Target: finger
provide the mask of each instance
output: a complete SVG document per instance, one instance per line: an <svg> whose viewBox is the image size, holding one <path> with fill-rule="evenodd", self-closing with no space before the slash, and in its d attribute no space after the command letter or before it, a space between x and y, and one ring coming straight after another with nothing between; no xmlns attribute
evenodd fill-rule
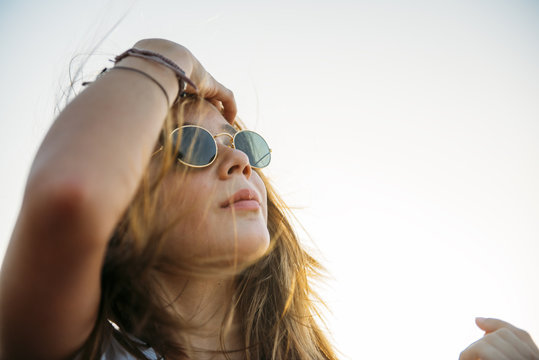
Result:
<svg viewBox="0 0 539 360"><path fill-rule="evenodd" d="M511 324L499 319L492 318L488 318L476 317L475 321L478 327L485 331L486 333L490 333L495 331L504 327L511 329L520 330Z"/></svg>
<svg viewBox="0 0 539 360"><path fill-rule="evenodd" d="M522 339L517 336L514 332L507 328L502 328L491 334L493 335L495 334L506 342L522 355L523 358L528 359L533 358L534 354L537 356L537 349L533 341L527 341L527 339ZM484 337L488 337L490 335Z"/></svg>
<svg viewBox="0 0 539 360"><path fill-rule="evenodd" d="M516 335L506 328L502 328L498 330L483 337L480 341L484 341L488 343L493 347L510 359L514 360L523 359L529 359L530 351L529 347L522 341L516 337Z"/></svg>
<svg viewBox="0 0 539 360"><path fill-rule="evenodd" d="M208 100L222 115L224 113L224 109L222 103L219 101L215 99L212 99Z"/></svg>
<svg viewBox="0 0 539 360"><path fill-rule="evenodd" d="M482 341L482 339L472 344L467 348L460 354L459 360L479 360L477 359L486 360L511 360L507 357L497 349L492 346L489 343Z"/></svg>
<svg viewBox="0 0 539 360"><path fill-rule="evenodd" d="M223 107L223 115L230 124L233 124L237 111L236 103L233 92L214 79L208 72L204 72L204 75L199 80L199 95L203 97L214 105L219 101Z"/></svg>
<svg viewBox="0 0 539 360"><path fill-rule="evenodd" d="M527 343L533 343L531 336L525 331L521 329L516 327L509 323L499 319L491 318L487 318L477 317L476 322L477 326L486 332L486 334L490 333L502 328L506 328L512 331L518 338Z"/></svg>
<svg viewBox="0 0 539 360"><path fill-rule="evenodd" d="M223 107L223 115L229 123L233 124L237 113L237 108L236 103L233 92L222 85L220 83L216 82L217 87L217 91L213 99L220 101Z"/></svg>

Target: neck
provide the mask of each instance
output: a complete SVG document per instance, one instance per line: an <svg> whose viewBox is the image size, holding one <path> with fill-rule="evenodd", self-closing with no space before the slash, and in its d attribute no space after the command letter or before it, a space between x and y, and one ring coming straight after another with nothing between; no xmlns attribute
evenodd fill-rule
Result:
<svg viewBox="0 0 539 360"><path fill-rule="evenodd" d="M243 348L241 327L235 315L230 313L233 296L234 286L232 277L210 277L206 278L180 277L170 275L161 277L160 281L162 286L165 305L170 307L173 314L177 314L185 323L186 327L178 332L178 337L186 348L191 350L196 359L225 359L222 349L233 351ZM230 359L242 359L243 351L228 353Z"/></svg>

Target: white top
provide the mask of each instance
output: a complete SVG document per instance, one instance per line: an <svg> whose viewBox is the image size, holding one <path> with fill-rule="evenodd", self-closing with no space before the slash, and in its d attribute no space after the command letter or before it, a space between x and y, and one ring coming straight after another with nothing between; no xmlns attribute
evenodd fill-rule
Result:
<svg viewBox="0 0 539 360"><path fill-rule="evenodd" d="M109 341L103 345L104 349L104 352L100 359L101 360L139 360L132 355L112 336ZM148 359L153 360L163 360L163 357L158 357L154 350L150 346L150 348L141 347L140 350ZM75 360L82 360L80 356L76 356ZM139 339L133 338L136 342ZM144 343L140 342L141 346Z"/></svg>
<svg viewBox="0 0 539 360"><path fill-rule="evenodd" d="M111 340L106 348L104 353L101 357L101 360L138 360L132 355L112 336ZM150 360L159 360L163 358L157 356L157 355L151 347L146 349L141 349L142 353Z"/></svg>

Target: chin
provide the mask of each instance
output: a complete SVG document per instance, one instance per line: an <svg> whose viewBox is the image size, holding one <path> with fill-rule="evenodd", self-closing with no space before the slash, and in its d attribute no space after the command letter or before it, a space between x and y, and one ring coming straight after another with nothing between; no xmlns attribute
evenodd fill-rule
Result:
<svg viewBox="0 0 539 360"><path fill-rule="evenodd" d="M238 221L234 223L230 221L222 222L217 226L209 224L216 224L210 221L197 228L187 236L184 229L179 229L176 236L170 237L172 246L165 250L165 256L188 265L192 265L196 267L233 267L241 270L257 261L265 255L270 245L270 238L265 219L251 219L247 221Z"/></svg>
<svg viewBox="0 0 539 360"><path fill-rule="evenodd" d="M242 233L238 230L238 240L231 254L232 261L241 266L248 266L257 261L264 256L269 247L270 237L267 228L263 228L264 232L259 230L248 233Z"/></svg>
<svg viewBox="0 0 539 360"><path fill-rule="evenodd" d="M246 264L249 265L252 263L257 261L265 255L269 247L269 241L263 244L259 244L259 246L255 247L251 247L247 252L241 253L239 257L241 262Z"/></svg>

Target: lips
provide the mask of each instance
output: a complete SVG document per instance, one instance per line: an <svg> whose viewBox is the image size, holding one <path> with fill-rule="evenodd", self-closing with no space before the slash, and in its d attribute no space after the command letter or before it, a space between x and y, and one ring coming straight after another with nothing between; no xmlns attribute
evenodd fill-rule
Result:
<svg viewBox="0 0 539 360"><path fill-rule="evenodd" d="M230 208L232 207L239 210L243 209L246 210L257 210L260 206L260 199L256 191L249 189L245 188L238 191L221 204L221 208Z"/></svg>

